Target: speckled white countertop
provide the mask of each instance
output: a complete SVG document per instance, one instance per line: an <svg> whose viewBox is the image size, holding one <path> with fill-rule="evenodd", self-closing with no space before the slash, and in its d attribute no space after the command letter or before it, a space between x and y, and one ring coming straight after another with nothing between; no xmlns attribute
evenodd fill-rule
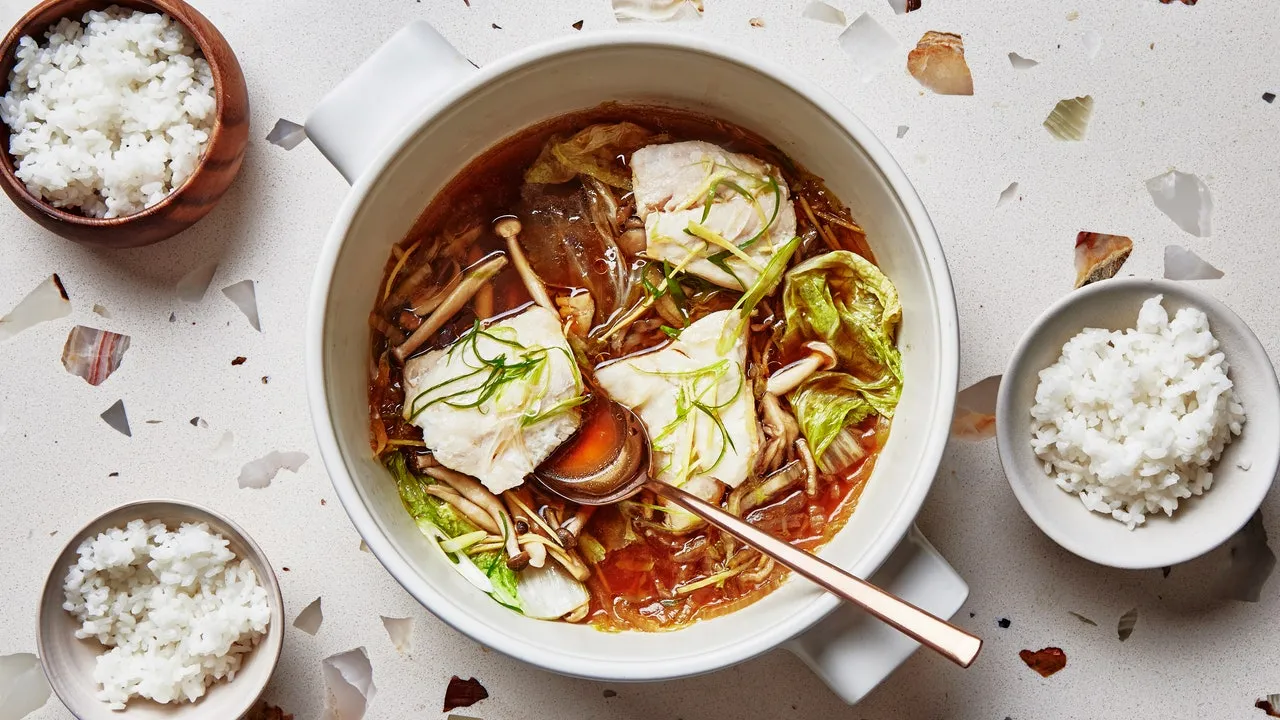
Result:
<svg viewBox="0 0 1280 720"><path fill-rule="evenodd" d="M791 655L779 651L712 676L650 686L613 686L552 676L482 648L430 616L365 551L333 493L315 448L303 388L303 312L314 260L347 185L309 143L288 153L263 141L278 117L301 121L323 94L401 25L426 18L478 65L546 38L616 28L608 0L509 1L465 0L193 0L235 47L249 83L253 130L244 170L222 204L193 230L155 247L121 252L94 251L57 239L0 201L0 314L55 271L72 296L73 314L0 343L0 653L33 652L39 586L70 532L108 506L146 496L174 496L209 504L244 524L278 568L290 621L308 602L323 596L324 623L314 638L289 627L282 661L266 697L301 720L318 718L322 704L320 659L360 645L368 649L378 690L367 718L437 718L449 676L478 677L492 697L461 713L490 720L556 719L849 718L883 719L1262 718L1253 701L1280 689L1275 650L1280 644L1280 581L1272 579L1255 604L1220 597L1230 558L1225 548L1164 574L1105 569L1076 558L1046 539L1021 512L1002 475L994 442L952 442L918 524L973 588L958 620L988 641L978 663L967 672L920 652L856 709L845 707ZM1263 102L1263 92L1280 92L1280 4L1202 0L1196 7L1156 0L1029 2L926 0L920 12L896 16L886 0L834 0L850 20L868 11L902 46L890 65L869 82L860 82L836 39L842 28L800 17L807 0L708 0L703 20L664 26L672 32L748 45L835 93L883 138L918 188L943 238L958 294L964 351L961 386L998 373L1026 325L1072 286L1072 241L1083 230L1129 235L1136 247L1122 274L1159 277L1166 244L1186 245L1226 273L1201 285L1247 320L1274 358L1280 358L1276 228L1280 227L1280 105ZM907 50L929 29L961 33L974 79L974 97L927 94L904 70ZM1213 233L1205 239L1185 234L1153 205L1143 182L1173 167L1200 175L1214 196ZM58 357L75 323L126 333L133 339L120 370L97 388L64 371ZM1087 142L1055 142L1040 125L1058 99L1087 94L1098 103ZM297 475L284 472L265 490L237 489L239 468L275 449L309 455ZM263 330L256 332L219 289L245 279L255 280ZM1017 651L1059 645L1069 657L1067 668L1046 680L1021 663ZM202 303L177 300L175 282L198 265L217 260L217 273ZM406 658L393 648L378 615L415 617L415 650ZM134 435L117 434L98 415L123 398ZM1136 630L1126 643L1116 639L1116 619L1132 606L1140 610ZM31 0L0 0L0 25L9 26ZM1262 508L1265 519L1280 523L1280 500L1273 492ZM70 717L53 698L31 718ZM1011 68L1010 51L1041 61L1029 71ZM1102 47L1091 59L1081 38L1093 29ZM1016 180L1017 198L997 208L998 194ZM1067 611L1097 620L1089 627Z"/></svg>

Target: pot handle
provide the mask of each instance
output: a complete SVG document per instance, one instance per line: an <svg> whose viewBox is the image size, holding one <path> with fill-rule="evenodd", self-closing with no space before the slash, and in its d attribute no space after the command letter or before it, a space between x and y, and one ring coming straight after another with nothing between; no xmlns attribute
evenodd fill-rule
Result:
<svg viewBox="0 0 1280 720"><path fill-rule="evenodd" d="M444 91L460 82L477 69L427 22L416 21L397 32L370 57L323 98L305 121L307 135L322 153L340 172L349 183L354 183L395 136L419 113Z"/></svg>
<svg viewBox="0 0 1280 720"><path fill-rule="evenodd" d="M887 677L919 647L918 643L860 610L846 606L836 610L804 633L791 640L785 647L807 664L837 695L850 704L856 704ZM966 583L914 526L900 544L870 579L876 585L944 619L950 619L967 599L969 589Z"/></svg>

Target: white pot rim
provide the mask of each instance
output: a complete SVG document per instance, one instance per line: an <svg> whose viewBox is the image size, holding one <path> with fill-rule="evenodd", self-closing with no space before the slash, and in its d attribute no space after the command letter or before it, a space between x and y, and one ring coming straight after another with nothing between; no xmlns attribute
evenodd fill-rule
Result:
<svg viewBox="0 0 1280 720"><path fill-rule="evenodd" d="M925 208L903 170L870 129L826 91L780 67L732 47L701 39L693 47L687 35L653 30L620 30L555 39L520 50L487 65L427 105L391 140L352 187L333 222L319 256L308 305L305 339L306 387L318 445L339 501L373 554L402 587L441 620L485 646L521 660L564 675L611 681L655 681L703 674L737 664L778 647L823 618L841 602L833 596L824 593L782 622L717 650L681 658L653 660L622 659L586 662L570 653L550 655L540 646L476 621L426 582L385 536L358 492L336 434L325 385L323 355L326 311L337 260L357 212L399 153L435 115L491 80L544 59L606 47L630 46L672 49L703 54L740 65L801 94L832 119L863 148L898 197L918 235L942 321L937 349L942 359L940 374L934 381L942 390L937 413L947 415L921 444L921 465L936 471L946 446L958 372L959 340L954 292L940 242ZM848 569L865 578L879 567L907 533L932 485L933 476L915 478L903 488L901 502L878 540Z"/></svg>

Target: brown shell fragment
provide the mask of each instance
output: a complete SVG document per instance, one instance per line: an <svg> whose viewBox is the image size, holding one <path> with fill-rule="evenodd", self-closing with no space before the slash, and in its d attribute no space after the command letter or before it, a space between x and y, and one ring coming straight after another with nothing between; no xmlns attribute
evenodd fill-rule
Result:
<svg viewBox="0 0 1280 720"><path fill-rule="evenodd" d="M1031 668L1044 677L1048 677L1063 669L1067 663L1067 657L1062 649L1055 647L1048 647L1037 651L1023 650L1019 653L1020 658Z"/></svg>
<svg viewBox="0 0 1280 720"><path fill-rule="evenodd" d="M1180 0L1185 5L1195 5L1197 2L1197 0ZM1163 4L1170 4L1176 1L1174 0L1159 0Z"/></svg>
<svg viewBox="0 0 1280 720"><path fill-rule="evenodd" d="M1254 705L1255 708L1263 710L1267 716L1280 718L1280 707L1278 707L1280 699L1280 695L1272 694L1266 698L1257 700Z"/></svg>
<svg viewBox="0 0 1280 720"><path fill-rule="evenodd" d="M488 692L480 682L473 677L465 680L455 675L451 679L446 689L444 701L444 712L449 712L457 708L468 707L480 701L489 697Z"/></svg>
<svg viewBox="0 0 1280 720"><path fill-rule="evenodd" d="M972 77L964 55L963 40L959 34L932 31L928 31L922 37L915 48L908 55L907 68L909 73L921 84L935 93L943 95L973 95Z"/></svg>
<svg viewBox="0 0 1280 720"><path fill-rule="evenodd" d="M1095 282L1112 278L1116 275L1132 252L1133 244L1129 237L1081 231L1077 236L1075 249L1076 289Z"/></svg>

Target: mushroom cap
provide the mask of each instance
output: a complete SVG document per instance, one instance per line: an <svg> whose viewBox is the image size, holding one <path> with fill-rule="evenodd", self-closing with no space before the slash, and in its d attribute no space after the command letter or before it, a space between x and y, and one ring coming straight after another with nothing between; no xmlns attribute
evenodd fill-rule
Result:
<svg viewBox="0 0 1280 720"><path fill-rule="evenodd" d="M514 216L504 216L495 221L493 227L495 233L504 238L509 238L517 236L522 230L522 225L519 219Z"/></svg>
<svg viewBox="0 0 1280 720"><path fill-rule="evenodd" d="M819 370L829 370L835 367L837 361L837 357L833 349L827 343L819 341L811 341L805 343L803 347L812 355L819 356L823 359Z"/></svg>

